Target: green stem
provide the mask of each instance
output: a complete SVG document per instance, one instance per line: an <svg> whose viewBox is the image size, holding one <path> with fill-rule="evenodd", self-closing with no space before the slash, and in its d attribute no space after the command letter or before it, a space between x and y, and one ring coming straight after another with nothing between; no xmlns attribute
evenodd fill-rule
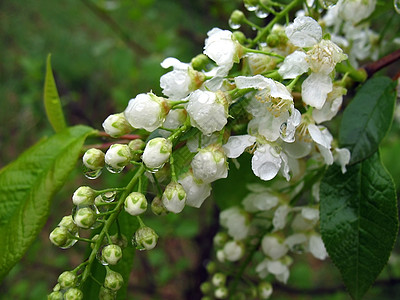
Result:
<svg viewBox="0 0 400 300"><path fill-rule="evenodd" d="M161 187L160 186L157 178L155 174L153 173L152 172L152 176L154 180L157 190L159 198L160 197L161 197L163 192L162 191Z"/></svg>
<svg viewBox="0 0 400 300"><path fill-rule="evenodd" d="M139 228L141 228L146 227L146 226L142 220L140 216L136 216L139 223Z"/></svg>
<svg viewBox="0 0 400 300"><path fill-rule="evenodd" d="M276 57L282 60L283 61L285 57L282 56L278 54L272 52L268 52L260 50L254 49L243 47L246 53L252 53L263 54L269 56Z"/></svg>
<svg viewBox="0 0 400 300"><path fill-rule="evenodd" d="M177 178L175 170L174 161L173 155L171 154L169 159L171 170L171 174L172 180L173 182L177 182Z"/></svg>
<svg viewBox="0 0 400 300"><path fill-rule="evenodd" d="M96 255L100 248L106 234L118 216L123 207L125 199L129 194L133 188L136 184L140 176L142 176L145 171L144 165L141 165L131 180L126 187L126 188L119 199L117 205L115 209L116 213L113 214L106 220L97 240L91 253L87 261L87 265L84 270L82 274L82 278L80 283L80 287L84 283L90 274L92 264L96 257Z"/></svg>
<svg viewBox="0 0 400 300"><path fill-rule="evenodd" d="M367 70L361 69L358 70L353 67L347 62L348 63L341 63L337 64L335 68L337 72L342 73L348 73L348 76L357 82L363 82L367 80L368 75L366 71Z"/></svg>
<svg viewBox="0 0 400 300"><path fill-rule="evenodd" d="M269 33L273 26L274 25L282 18L286 16L292 9L304 1L305 0L294 0L284 8L281 12L277 13L273 20L261 31L260 31L256 37L252 42L249 47L252 47L264 37Z"/></svg>

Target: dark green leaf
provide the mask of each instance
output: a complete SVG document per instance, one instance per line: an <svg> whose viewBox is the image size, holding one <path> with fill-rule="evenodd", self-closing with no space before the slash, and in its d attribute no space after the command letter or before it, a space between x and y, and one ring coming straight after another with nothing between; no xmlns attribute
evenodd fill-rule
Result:
<svg viewBox="0 0 400 300"><path fill-rule="evenodd" d="M55 132L59 132L66 128L66 124L60 100L54 78L51 66L51 54L47 55L46 67L46 71L44 87L44 103L47 116L48 119Z"/></svg>
<svg viewBox="0 0 400 300"><path fill-rule="evenodd" d="M62 186L75 165L80 153L81 148L87 136L94 130L85 126L76 126L67 129L53 136L38 143L26 151L15 161L4 168L0 172L0 235L2 239L0 246L0 279L2 279L18 260L22 257L41 229L47 218L52 197Z"/></svg>
<svg viewBox="0 0 400 300"><path fill-rule="evenodd" d="M327 250L332 260L341 272L343 280L351 296L355 299L360 299L367 291L386 264L394 244L398 229L397 203L394 185L391 177L381 163L379 156L377 153L362 162L348 167L346 173L342 175L340 167L333 165L327 171L321 183L320 192L321 234Z"/></svg>
<svg viewBox="0 0 400 300"><path fill-rule="evenodd" d="M356 163L367 158L377 151L380 143L388 131L392 121L396 96L395 88L397 84L389 78L385 77L376 77L369 80L362 86L344 112L340 128L340 134L339 139L341 147L345 147L349 149L351 153L351 157L350 164Z"/></svg>

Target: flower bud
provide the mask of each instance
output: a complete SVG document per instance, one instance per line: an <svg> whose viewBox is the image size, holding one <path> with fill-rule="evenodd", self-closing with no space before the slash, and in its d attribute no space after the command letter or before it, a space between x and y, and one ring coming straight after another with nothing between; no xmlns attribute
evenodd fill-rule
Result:
<svg viewBox="0 0 400 300"><path fill-rule="evenodd" d="M79 229L79 227L75 224L71 215L67 215L69 216L64 216L58 225L59 227L63 227L67 229L71 234L75 235L78 233Z"/></svg>
<svg viewBox="0 0 400 300"><path fill-rule="evenodd" d="M73 287L75 286L77 282L77 278L76 274L70 271L66 271L62 273L61 273L58 278L58 283L59 283L61 288L63 289Z"/></svg>
<svg viewBox="0 0 400 300"><path fill-rule="evenodd" d="M147 210L148 203L145 197L142 193L137 192L133 192L127 196L125 200L124 205L125 211L129 213L130 215L135 216L139 215L143 213Z"/></svg>
<svg viewBox="0 0 400 300"><path fill-rule="evenodd" d="M146 94L138 94L135 98L130 100L124 114L131 126L138 129L142 128L150 132L154 131L156 129L161 126L169 110L168 104L166 100L151 93Z"/></svg>
<svg viewBox="0 0 400 300"><path fill-rule="evenodd" d="M113 244L105 246L102 250L102 257L108 264L113 265L117 264L118 262L122 257L122 248L117 245Z"/></svg>
<svg viewBox="0 0 400 300"><path fill-rule="evenodd" d="M133 129L129 123L126 119L123 113L119 113L117 114L113 114L107 117L105 121L104 121L102 125L106 133L115 138L119 137L132 131Z"/></svg>
<svg viewBox="0 0 400 300"><path fill-rule="evenodd" d="M213 241L214 245L217 247L223 247L228 240L229 238L228 234L224 232L219 232L214 236Z"/></svg>
<svg viewBox="0 0 400 300"><path fill-rule="evenodd" d="M110 290L114 291L118 291L122 286L124 282L122 275L120 273L107 269L107 271L104 283L104 287Z"/></svg>
<svg viewBox="0 0 400 300"><path fill-rule="evenodd" d="M273 289L271 283L264 281L258 285L258 294L261 300L262 299L268 299L271 295L273 291Z"/></svg>
<svg viewBox="0 0 400 300"><path fill-rule="evenodd" d="M128 145L120 144L113 144L107 151L105 155L105 164L112 169L109 171L114 171L119 172L129 163L132 158L131 150L130 149Z"/></svg>
<svg viewBox="0 0 400 300"><path fill-rule="evenodd" d="M245 20L245 16L243 12L239 10L234 10L231 15L230 18L230 22L231 22L238 25L243 24L243 23Z"/></svg>
<svg viewBox="0 0 400 300"><path fill-rule="evenodd" d="M174 213L180 213L183 209L185 205L186 197L186 193L181 184L180 184L176 182L172 182L167 185L167 186L162 196L162 202L166 209Z"/></svg>
<svg viewBox="0 0 400 300"><path fill-rule="evenodd" d="M140 159L141 154L141 150L143 150L144 149L146 144L145 143L143 140L139 139L136 139L129 142L128 146L130 149L132 153L132 160L137 161Z"/></svg>
<svg viewBox="0 0 400 300"><path fill-rule="evenodd" d="M152 202L151 204L151 208L152 212L156 215L164 215L168 213L168 211L163 204L161 199L159 197L155 197Z"/></svg>
<svg viewBox="0 0 400 300"><path fill-rule="evenodd" d="M158 236L152 228L145 226L144 227L140 227L135 233L132 241L133 245L134 246L139 250L149 250L153 249L156 245L157 244Z"/></svg>
<svg viewBox="0 0 400 300"><path fill-rule="evenodd" d="M74 244L76 240L71 239L71 235L65 227L57 227L50 233L49 237L50 241L55 245L63 249L68 248Z"/></svg>
<svg viewBox="0 0 400 300"><path fill-rule="evenodd" d="M99 300L115 300L117 295L116 291L111 290L106 288L103 286L101 288L100 286L99 296Z"/></svg>
<svg viewBox="0 0 400 300"><path fill-rule="evenodd" d="M104 159L105 155L101 150L94 148L90 148L92 149L87 150L84 155L83 158L83 163L88 169L93 170L98 170L103 168L104 166Z"/></svg>
<svg viewBox="0 0 400 300"><path fill-rule="evenodd" d="M242 258L242 257L244 253L244 246L241 242L235 241L230 241L225 244L223 250L225 259L229 261L237 261Z"/></svg>
<svg viewBox="0 0 400 300"><path fill-rule="evenodd" d="M206 65L211 62L210 61L209 59L206 55L202 54L199 54L191 60L191 64L194 70L198 70L199 71L205 68Z"/></svg>
<svg viewBox="0 0 400 300"><path fill-rule="evenodd" d="M64 297L65 300L79 300L83 299L83 293L80 289L76 288L70 288L65 292Z"/></svg>
<svg viewBox="0 0 400 300"><path fill-rule="evenodd" d="M203 294L207 294L207 293L211 292L212 288L212 286L210 282L204 282L200 285L200 289Z"/></svg>
<svg viewBox="0 0 400 300"><path fill-rule="evenodd" d="M218 272L220 273L215 273L212 278L212 284L217 287L224 286L226 282L226 275L222 273Z"/></svg>
<svg viewBox="0 0 400 300"><path fill-rule="evenodd" d="M146 166L151 169L157 169L162 167L169 158L171 154L172 150L172 145L171 141L164 138L154 138L148 142L145 148L142 158L143 161Z"/></svg>
<svg viewBox="0 0 400 300"><path fill-rule="evenodd" d="M193 176L193 172L189 171L182 176L178 181L184 189L187 197L186 201L186 205L194 207L199 208L207 197L211 194L211 185L207 183L203 183L201 180L197 179Z"/></svg>
<svg viewBox="0 0 400 300"><path fill-rule="evenodd" d="M76 205L93 205L96 194L96 191L91 188L87 186L80 186L74 193L72 197L73 204Z"/></svg>
<svg viewBox="0 0 400 300"><path fill-rule="evenodd" d="M224 287L220 287L215 290L214 294L215 298L220 299L226 299L228 296L228 290L227 288L223 286Z"/></svg>
<svg viewBox="0 0 400 300"><path fill-rule="evenodd" d="M47 300L62 300L64 299L63 294L61 291L54 291L47 296Z"/></svg>
<svg viewBox="0 0 400 300"><path fill-rule="evenodd" d="M246 43L247 39L244 33L240 31L234 31L232 34L234 39L239 42L239 43L243 45L244 44Z"/></svg>
<svg viewBox="0 0 400 300"><path fill-rule="evenodd" d="M96 221L96 213L89 207L82 207L84 208L80 208L75 212L74 217L74 221L78 227L82 228L87 229L91 227Z"/></svg>
<svg viewBox="0 0 400 300"><path fill-rule="evenodd" d="M269 256L270 257L274 260L276 260L284 256L288 251L288 247L281 241L279 237L270 235L267 235L263 237L261 247L265 255Z"/></svg>
<svg viewBox="0 0 400 300"><path fill-rule="evenodd" d="M199 179L206 183L210 183L218 179L222 178L226 178L228 174L228 166L226 156L220 146L215 144L213 144L202 149L196 154L191 163L192 168L194 176Z"/></svg>

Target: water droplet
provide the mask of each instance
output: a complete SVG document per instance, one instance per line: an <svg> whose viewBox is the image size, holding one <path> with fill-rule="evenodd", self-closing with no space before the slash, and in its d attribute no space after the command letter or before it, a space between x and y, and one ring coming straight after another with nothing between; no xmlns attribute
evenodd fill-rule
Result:
<svg viewBox="0 0 400 300"><path fill-rule="evenodd" d="M397 13L400 14L400 0L394 0L394 7Z"/></svg>
<svg viewBox="0 0 400 300"><path fill-rule="evenodd" d="M125 168L124 167L120 167L116 168L111 166L107 164L106 163L106 167L109 172L114 173L118 173L123 172L121 171Z"/></svg>
<svg viewBox="0 0 400 300"><path fill-rule="evenodd" d="M280 128L280 132L281 136L285 137L286 135L287 127L287 123L285 122L281 124Z"/></svg>
<svg viewBox="0 0 400 300"><path fill-rule="evenodd" d="M63 245L64 246L59 248L63 249L67 249L70 248L77 243L77 240L75 239L71 239L73 238L69 239L67 243ZM77 232L74 234L72 233L74 236L79 237L78 232Z"/></svg>
<svg viewBox="0 0 400 300"><path fill-rule="evenodd" d="M240 28L241 26L241 24L234 23L230 18L229 22L228 22L230 27L235 30Z"/></svg>
<svg viewBox="0 0 400 300"><path fill-rule="evenodd" d="M103 259L102 255L102 252L103 248L107 245L102 245L99 250L96 254L96 258L102 265L106 266L109 264Z"/></svg>
<svg viewBox="0 0 400 300"><path fill-rule="evenodd" d="M262 9L258 8L255 12L255 15L259 18L265 18L270 14Z"/></svg>
<svg viewBox="0 0 400 300"><path fill-rule="evenodd" d="M249 11L256 11L258 7L258 5L254 5L246 3L244 3L245 8Z"/></svg>
<svg viewBox="0 0 400 300"><path fill-rule="evenodd" d="M117 193L116 191L111 191L109 192L108 192L101 194L101 197L103 201L109 203L114 201Z"/></svg>
<svg viewBox="0 0 400 300"><path fill-rule="evenodd" d="M89 179L97 179L102 173L102 169L94 170L89 169L84 166L84 173L85 177L87 177Z"/></svg>

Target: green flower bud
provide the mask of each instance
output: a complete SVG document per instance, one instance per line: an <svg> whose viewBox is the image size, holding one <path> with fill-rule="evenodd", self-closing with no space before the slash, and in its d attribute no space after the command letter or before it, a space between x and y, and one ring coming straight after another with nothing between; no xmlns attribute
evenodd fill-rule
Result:
<svg viewBox="0 0 400 300"><path fill-rule="evenodd" d="M63 249L64 249L68 248L75 244L76 240L72 239L71 235L65 227L57 227L50 233L49 237L50 241L55 245Z"/></svg>
<svg viewBox="0 0 400 300"><path fill-rule="evenodd" d="M237 25L243 24L243 23L245 20L246 19L244 13L242 11L238 10L234 10L231 15L230 18L230 22L231 22L235 24L239 24Z"/></svg>
<svg viewBox="0 0 400 300"><path fill-rule="evenodd" d="M279 37L276 33L272 33L267 36L267 40L266 40L269 47L273 48L278 46L280 41Z"/></svg>
<svg viewBox="0 0 400 300"><path fill-rule="evenodd" d="M212 288L212 286L210 282L204 282L200 285L200 289L203 294L209 294L207 293L211 292Z"/></svg>
<svg viewBox="0 0 400 300"><path fill-rule="evenodd" d="M79 300L83 299L83 293L80 289L76 288L70 288L65 292L64 297L65 300Z"/></svg>
<svg viewBox="0 0 400 300"><path fill-rule="evenodd" d="M66 271L62 273L61 273L58 278L58 282L61 288L63 289L73 287L76 285L77 281L78 278L77 278L76 274L70 271Z"/></svg>
<svg viewBox="0 0 400 300"><path fill-rule="evenodd" d="M104 121L102 125L106 133L115 138L119 137L132 131L133 129L132 127L126 119L123 113L119 113L117 114L113 114L107 117L105 121Z"/></svg>
<svg viewBox="0 0 400 300"><path fill-rule="evenodd" d="M110 290L114 291L118 291L122 286L124 282L122 275L120 273L107 269L107 271L104 283L104 287Z"/></svg>
<svg viewBox="0 0 400 300"><path fill-rule="evenodd" d="M208 263L207 262L206 269L209 274L212 274L216 272L217 268L217 266L215 262L212 261Z"/></svg>
<svg viewBox="0 0 400 300"><path fill-rule="evenodd" d="M148 204L146 198L142 193L136 192L131 192L126 198L124 204L125 211L129 213L130 215L135 216L139 215L145 212L147 209Z"/></svg>
<svg viewBox="0 0 400 300"><path fill-rule="evenodd" d="M228 241L229 237L226 232L219 232L214 236L213 241L215 246L218 247L223 247L227 241Z"/></svg>
<svg viewBox="0 0 400 300"><path fill-rule="evenodd" d="M262 299L266 299L270 298L271 294L272 294L273 290L271 283L267 282L263 281L265 282L261 282L258 286L258 294L261 300Z"/></svg>
<svg viewBox="0 0 400 300"><path fill-rule="evenodd" d="M105 155L105 160L106 166L109 171L114 173L118 173L121 172L124 167L129 164L132 158L132 156L131 151L128 145L122 144L113 144L107 151Z"/></svg>
<svg viewBox="0 0 400 300"><path fill-rule="evenodd" d="M223 286L224 287L219 287L215 290L214 295L217 299L226 299L228 296L228 290L227 288Z"/></svg>
<svg viewBox="0 0 400 300"><path fill-rule="evenodd" d="M83 158L83 163L88 169L93 170L99 170L103 168L104 166L104 161L105 155L101 150L94 148L90 148L92 149L87 150L84 155Z"/></svg>
<svg viewBox="0 0 400 300"><path fill-rule="evenodd" d="M108 245L103 248L102 253L103 260L105 260L108 264L113 265L117 264L118 262L122 257L122 250L120 246L113 244L112 245Z"/></svg>
<svg viewBox="0 0 400 300"><path fill-rule="evenodd" d="M144 149L146 144L145 143L143 140L140 139L136 139L129 142L128 146L131 150L132 154L132 160L137 161L139 161L142 154L140 151Z"/></svg>
<svg viewBox="0 0 400 300"><path fill-rule="evenodd" d="M235 31L232 33L235 40L239 42L239 43L243 45L244 44L246 43L247 39L244 33L240 31Z"/></svg>
<svg viewBox="0 0 400 300"><path fill-rule="evenodd" d="M117 293L117 292L106 288L102 286L100 289L99 294L99 300L112 300L116 299Z"/></svg>
<svg viewBox="0 0 400 300"><path fill-rule="evenodd" d="M217 287L220 287L225 285L226 281L226 275L222 273L218 272L220 273L215 273L212 278L212 284Z"/></svg>
<svg viewBox="0 0 400 300"><path fill-rule="evenodd" d="M169 211L175 213L180 213L183 209L185 207L186 199L187 198L186 193L181 184L177 182L172 182L167 185L167 186L162 196L162 202L165 208Z"/></svg>
<svg viewBox="0 0 400 300"><path fill-rule="evenodd" d="M62 300L64 299L63 294L61 291L54 291L47 296L47 300Z"/></svg>
<svg viewBox="0 0 400 300"><path fill-rule="evenodd" d="M96 221L97 216L95 212L89 207L82 207L84 208L80 208L75 212L74 217L74 221L78 227L82 228L87 229L91 227Z"/></svg>
<svg viewBox="0 0 400 300"><path fill-rule="evenodd" d="M165 215L169 212L168 211L164 206L161 199L159 197L155 197L152 202L151 204L151 208L152 212L156 215Z"/></svg>
<svg viewBox="0 0 400 300"><path fill-rule="evenodd" d="M133 245L139 250L149 250L153 249L156 245L157 244L158 236L152 228L146 226L142 227L141 227L135 232L134 237L132 241Z"/></svg>
<svg viewBox="0 0 400 300"><path fill-rule="evenodd" d="M96 196L96 191L91 188L87 186L80 186L74 193L72 197L72 202L73 200L74 205L92 205Z"/></svg>
<svg viewBox="0 0 400 300"><path fill-rule="evenodd" d="M75 224L73 220L72 215L67 215L69 216L64 216L58 225L59 227L63 227L67 229L71 234L75 235L78 233L79 229L79 227Z"/></svg>
<svg viewBox="0 0 400 300"><path fill-rule="evenodd" d="M199 54L191 60L191 64L194 70L196 70L200 71L205 68L205 67L209 62L210 64L210 59L204 54Z"/></svg>

